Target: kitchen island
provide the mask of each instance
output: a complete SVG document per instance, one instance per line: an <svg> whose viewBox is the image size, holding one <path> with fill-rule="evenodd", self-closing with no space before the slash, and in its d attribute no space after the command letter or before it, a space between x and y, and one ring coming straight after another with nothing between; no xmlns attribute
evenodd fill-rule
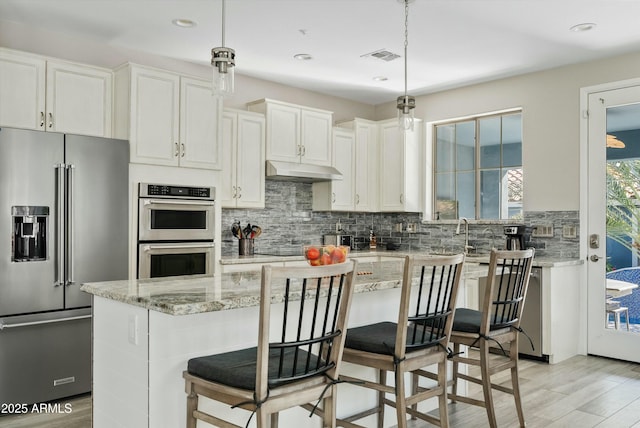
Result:
<svg viewBox="0 0 640 428"><path fill-rule="evenodd" d="M81 289L94 295L93 349L93 428L129 427L176 428L185 427L186 397L182 375L189 358L254 346L257 342L260 275L258 271L224 273L213 277L190 279L185 278L117 281L84 284ZM356 326L380 320L396 320L403 259L359 263L349 325ZM338 415L353 413L369 405L373 397L362 396L353 385L340 385ZM301 409L294 409L281 414L280 423L282 427L320 426L320 418L309 419L308 412ZM230 409L226 406L203 399L200 404L215 413L230 415L236 424L244 426L249 416L248 412ZM486 274L486 266L468 262L464 271L464 280L473 280ZM359 368L345 364L345 371Z"/></svg>
<svg viewBox="0 0 640 428"><path fill-rule="evenodd" d="M289 266L293 263L303 263L302 257L255 256L222 260L222 264L238 267L252 263L253 268L218 274L214 277L135 280L116 281L84 284L81 289L93 295L93 406L94 428L128 427L132 428L185 427L186 397L182 375L190 358L255 346L257 342L260 276L259 266L264 263ZM580 286L580 259L552 259L536 258L533 265L542 268L542 308L543 350L553 364L580 353L579 338L581 334L577 303ZM382 320L395 321L402 270L402 252L364 252L351 254L359 260L349 326L354 327ZM465 266L457 304L462 307L477 308L479 279L486 276L488 257L469 257ZM342 384L339 388L338 416L354 413L372 404L374 396L365 394L355 386ZM282 414L280 419L282 427L320 426L320 418L309 419L308 412L301 409L293 409ZM202 398L200 405L215 413L229 415L235 423L244 426L249 414ZM347 364L342 367L345 373L360 375L362 368ZM386 412L387 425L395 425L393 412Z"/></svg>

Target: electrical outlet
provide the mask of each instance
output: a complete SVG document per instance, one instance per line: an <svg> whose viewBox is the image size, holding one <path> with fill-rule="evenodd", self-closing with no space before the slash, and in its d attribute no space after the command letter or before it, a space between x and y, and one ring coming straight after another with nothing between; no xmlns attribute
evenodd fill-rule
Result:
<svg viewBox="0 0 640 428"><path fill-rule="evenodd" d="M533 230L532 235L534 237L553 237L554 233L553 224L541 224L539 225L535 225L535 229Z"/></svg>
<svg viewBox="0 0 640 428"><path fill-rule="evenodd" d="M577 238L577 230L576 226L568 225L564 225L563 228L562 233L562 237L571 239L573 238Z"/></svg>
<svg viewBox="0 0 640 428"><path fill-rule="evenodd" d="M139 336L138 331L138 315L129 315L128 322L128 339L129 343L134 345L138 345L138 341Z"/></svg>

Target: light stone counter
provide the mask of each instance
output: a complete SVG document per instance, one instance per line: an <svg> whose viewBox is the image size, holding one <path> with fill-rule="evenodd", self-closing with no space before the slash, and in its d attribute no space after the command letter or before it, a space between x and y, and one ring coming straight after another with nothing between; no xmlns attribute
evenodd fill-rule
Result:
<svg viewBox="0 0 640 428"><path fill-rule="evenodd" d="M185 315L252 307L259 305L260 271L224 273L214 277L132 280L87 283L82 285L81 290L100 297L172 315ZM355 293L371 292L399 287L402 275L402 258L395 261L367 262L358 263L356 280ZM486 275L487 268L471 262L465 264L463 279L477 278ZM275 303L282 301L282 294L275 291L271 300Z"/></svg>
<svg viewBox="0 0 640 428"><path fill-rule="evenodd" d="M235 256L223 257L219 260L221 265L254 264L293 261L304 261L303 255L295 256L287 256L259 255L257 254L253 256ZM557 267L579 265L584 263L584 260L577 258L534 257L533 267ZM366 250L362 251L351 251L350 256L355 258L376 256L381 257L403 257L403 256L418 253L414 251L398 251L376 250ZM472 254L467 257L467 263L489 263L489 254Z"/></svg>

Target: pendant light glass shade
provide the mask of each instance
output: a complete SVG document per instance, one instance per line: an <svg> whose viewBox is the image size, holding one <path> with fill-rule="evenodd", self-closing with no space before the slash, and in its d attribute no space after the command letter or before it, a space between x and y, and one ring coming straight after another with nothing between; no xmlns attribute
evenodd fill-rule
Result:
<svg viewBox="0 0 640 428"><path fill-rule="evenodd" d="M213 67L213 91L214 95L223 96L223 97L232 95L234 92L234 76L235 52L232 48L219 47L211 50L212 58L211 63Z"/></svg>
<svg viewBox="0 0 640 428"><path fill-rule="evenodd" d="M211 49L211 64L213 67L213 95L224 97L234 94L234 77L235 55L235 50L225 46L225 0L222 0L222 46Z"/></svg>
<svg viewBox="0 0 640 428"><path fill-rule="evenodd" d="M414 127L414 120L415 98L409 95L399 96L397 100L398 120L398 125L400 129L405 130L409 130L413 131Z"/></svg>

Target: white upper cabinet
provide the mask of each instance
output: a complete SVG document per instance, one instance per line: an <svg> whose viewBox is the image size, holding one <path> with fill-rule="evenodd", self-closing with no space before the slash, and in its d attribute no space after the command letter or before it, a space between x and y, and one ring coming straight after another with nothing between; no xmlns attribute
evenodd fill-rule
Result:
<svg viewBox="0 0 640 428"><path fill-rule="evenodd" d="M176 166L207 169L220 169L222 154L218 136L218 124L221 111L221 99L212 96L210 83L204 80L191 78L167 71L131 64L126 64L115 71L115 96L116 104L115 137L129 139L131 148L131 162L157 165Z"/></svg>
<svg viewBox="0 0 640 428"><path fill-rule="evenodd" d="M317 210L350 211L356 210L356 202L355 191L356 187L355 178L356 153L355 148L355 139L354 132L347 129L337 128L333 128L333 166L341 172L343 176L343 180L333 180L313 183L312 188L313 194L312 209Z"/></svg>
<svg viewBox="0 0 640 428"><path fill-rule="evenodd" d="M180 106L180 166L208 169L221 169L222 145L218 143L218 113L222 107L220 98L212 96L212 82L185 77L181 77Z"/></svg>
<svg viewBox="0 0 640 428"><path fill-rule="evenodd" d="M379 171L380 187L380 211L397 212L420 212L422 208L422 160L421 139L422 122L416 118L413 131L401 131L398 127L396 119L380 122L380 167Z"/></svg>
<svg viewBox="0 0 640 428"><path fill-rule="evenodd" d="M266 124L266 160L297 162L319 165L331 166L331 142L332 112L267 99L249 103L248 110L265 114Z"/></svg>
<svg viewBox="0 0 640 428"><path fill-rule="evenodd" d="M221 177L221 185L218 190L222 208L264 208L265 204L265 120L263 115L239 110L225 109L222 116L222 151L223 167Z"/></svg>
<svg viewBox="0 0 640 428"><path fill-rule="evenodd" d="M112 135L112 72L106 69L63 61L6 49L0 49L0 126L5 126L55 132L108 137Z"/></svg>
<svg viewBox="0 0 640 428"><path fill-rule="evenodd" d="M339 126L346 126L355 131L355 168L354 172L355 192L355 211L374 212L378 210L379 176L378 136L379 130L378 122L357 118L352 121L343 123Z"/></svg>

